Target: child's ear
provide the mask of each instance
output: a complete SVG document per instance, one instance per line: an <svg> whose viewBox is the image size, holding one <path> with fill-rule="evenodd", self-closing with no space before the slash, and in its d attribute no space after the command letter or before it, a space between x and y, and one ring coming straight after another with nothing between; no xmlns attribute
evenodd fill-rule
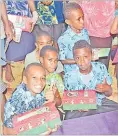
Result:
<svg viewBox="0 0 118 136"><path fill-rule="evenodd" d="M65 21L66 24L71 25L71 21L67 19Z"/></svg>
<svg viewBox="0 0 118 136"><path fill-rule="evenodd" d="M27 84L27 80L26 76L23 76L23 83Z"/></svg>
<svg viewBox="0 0 118 136"><path fill-rule="evenodd" d="M37 49L38 47L37 43L36 42L35 45Z"/></svg>
<svg viewBox="0 0 118 136"><path fill-rule="evenodd" d="M42 65L43 63L43 57L40 57L40 61Z"/></svg>

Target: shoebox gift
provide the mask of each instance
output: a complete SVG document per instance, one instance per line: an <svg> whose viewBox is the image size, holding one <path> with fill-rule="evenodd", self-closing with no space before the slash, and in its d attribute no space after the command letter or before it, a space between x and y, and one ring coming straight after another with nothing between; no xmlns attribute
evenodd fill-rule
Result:
<svg viewBox="0 0 118 136"><path fill-rule="evenodd" d="M53 129L56 127L54 126L60 126L61 124L60 116L57 109L56 108L54 103L48 103L41 107L36 109L34 109L19 115L13 117L13 127L14 129L18 135L38 135L43 133L49 130L48 129L48 128Z"/></svg>
<svg viewBox="0 0 118 136"><path fill-rule="evenodd" d="M94 90L81 90L71 91L65 90L64 93L62 102L63 104L63 109L66 110L81 110L79 109L83 110L86 109L84 110L90 109L94 109L98 108L96 106L96 91Z"/></svg>

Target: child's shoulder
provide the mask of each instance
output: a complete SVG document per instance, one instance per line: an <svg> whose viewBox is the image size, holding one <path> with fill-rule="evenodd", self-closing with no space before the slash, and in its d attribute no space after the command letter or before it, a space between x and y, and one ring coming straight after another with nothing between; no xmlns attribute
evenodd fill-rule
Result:
<svg viewBox="0 0 118 136"><path fill-rule="evenodd" d="M106 66L104 66L106 65L100 62L92 62L92 67L97 70L107 70Z"/></svg>
<svg viewBox="0 0 118 136"><path fill-rule="evenodd" d="M27 54L26 57L30 57L35 56L36 52L36 50L33 50L33 51Z"/></svg>

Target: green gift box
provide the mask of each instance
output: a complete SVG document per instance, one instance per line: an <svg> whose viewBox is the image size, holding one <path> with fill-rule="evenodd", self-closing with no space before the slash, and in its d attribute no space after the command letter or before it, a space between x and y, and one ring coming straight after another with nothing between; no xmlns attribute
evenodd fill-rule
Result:
<svg viewBox="0 0 118 136"><path fill-rule="evenodd" d="M65 90L64 93L62 102L63 104L63 109L66 110L81 110L79 109L83 110L90 109L95 109L97 108L96 103L96 91L94 90L83 90L71 91Z"/></svg>
<svg viewBox="0 0 118 136"><path fill-rule="evenodd" d="M13 117L13 127L17 134L20 135L38 135L46 132L47 130L48 132L48 128L55 129L56 126L60 126L61 124L60 116L57 109L56 108L54 103L49 103L37 109L34 109L30 111L24 113Z"/></svg>

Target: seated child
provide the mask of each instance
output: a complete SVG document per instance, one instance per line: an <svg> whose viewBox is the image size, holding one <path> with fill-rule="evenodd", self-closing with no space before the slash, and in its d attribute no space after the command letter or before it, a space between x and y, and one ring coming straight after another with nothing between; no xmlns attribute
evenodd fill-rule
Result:
<svg viewBox="0 0 118 136"><path fill-rule="evenodd" d="M5 135L10 134L12 135L16 133L13 130L13 124L12 119L14 115L17 115L28 111L35 108L39 107L44 104L46 99L50 101L54 101L54 97L50 95L50 91L48 92L48 96L47 94L45 99L43 90L45 86L46 82L46 75L45 70L41 64L35 63L31 63L33 64L28 65L25 70L24 73L23 78L23 82L17 87L12 96L6 103L5 107L4 108L4 133Z"/></svg>
<svg viewBox="0 0 118 136"><path fill-rule="evenodd" d="M63 65L64 63L64 71L65 73L72 70L76 68L78 66L75 64L75 60L73 58L72 48L73 48L75 42L77 42L79 40L83 39L89 42L89 38L88 33L86 29L84 29L84 14L80 6L76 3L69 3L65 5L64 11L64 15L66 24L68 24L68 27L66 31L60 36L58 40L59 52L60 58L59 58L61 61Z"/></svg>
<svg viewBox="0 0 118 136"><path fill-rule="evenodd" d="M38 31L38 29L35 36L36 38L36 43L35 41L36 49L34 51L26 55L25 62L25 67L27 67L27 65L33 62L41 63L40 62L40 58L39 53L42 48L47 45L51 45L52 47L53 43L53 39L52 38L47 32L43 31ZM56 70L55 68L56 72L57 73L61 73L63 70L63 66L59 61L58 64L59 68L58 66Z"/></svg>
<svg viewBox="0 0 118 136"><path fill-rule="evenodd" d="M112 92L111 83L112 85L112 79L107 70L106 66L100 62L92 62L92 50L91 46L88 42L84 40L79 40L81 41L76 42L73 48L73 51L74 59L78 67L74 70L67 73L66 73L64 81L66 91L67 90L86 90L91 89L96 90L97 102L97 108L96 110L80 111L82 112L76 111L68 111L66 114L66 119L75 118L89 115L102 113L103 112L107 112L115 110L118 110L118 104L106 98L107 97L111 96Z"/></svg>
<svg viewBox="0 0 118 136"><path fill-rule="evenodd" d="M44 91L44 92L47 97L47 92L48 92L50 88L55 88L55 93L52 92L52 95L54 95L57 108L58 106L59 108L61 104L61 100L59 99L62 99L64 88L63 82L61 76L55 72L56 66L57 68L58 56L58 52L56 48L52 46L46 46L42 48L40 52L40 60L42 64L46 70L46 85Z"/></svg>

